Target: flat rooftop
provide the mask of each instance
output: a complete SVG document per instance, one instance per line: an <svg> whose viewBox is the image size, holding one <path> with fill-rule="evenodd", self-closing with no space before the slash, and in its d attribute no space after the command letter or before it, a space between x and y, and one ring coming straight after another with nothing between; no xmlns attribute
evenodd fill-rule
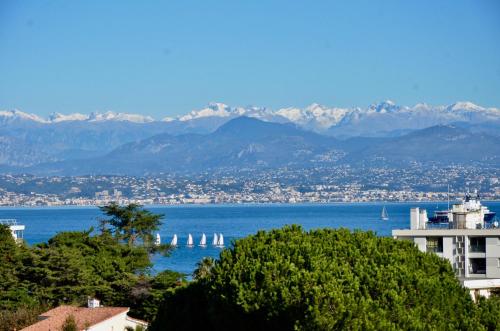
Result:
<svg viewBox="0 0 500 331"><path fill-rule="evenodd" d="M465 236L463 235L472 236L500 236L500 228L491 228L489 229L398 229L392 230L392 235L397 237L412 236L410 237L427 236Z"/></svg>

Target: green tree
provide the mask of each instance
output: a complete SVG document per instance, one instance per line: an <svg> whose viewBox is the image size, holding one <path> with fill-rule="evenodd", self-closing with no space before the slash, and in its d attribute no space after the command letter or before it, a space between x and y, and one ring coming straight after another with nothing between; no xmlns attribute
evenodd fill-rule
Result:
<svg viewBox="0 0 500 331"><path fill-rule="evenodd" d="M208 276L201 281L196 281L167 294L151 330L175 329L180 330L193 329L202 327L207 330L295 330L397 330L401 329L422 330L481 330L485 328L481 323L476 305L456 278L448 262L434 254L422 253L411 243L377 236L370 232L325 229L306 232L296 225L268 232L262 232L235 242L232 248L223 250Z"/></svg>
<svg viewBox="0 0 500 331"><path fill-rule="evenodd" d="M15 242L7 226L0 225L0 330L8 330L25 326L33 321L40 312L61 304L72 304L81 305L85 304L88 296L98 297L107 306L131 306L130 314L135 317L150 320L154 317L165 293L182 284L185 276L177 272L165 271L151 276L151 253L161 249L155 246L150 248L151 241L143 241L146 236L145 224L149 224L151 232L162 215L156 215L134 206L128 210L137 215L130 218L134 224L131 231L137 237L132 242L123 238L124 230L117 230L111 223L102 224L100 233L96 234L92 228L87 231L63 232L57 234L47 242L30 247Z"/></svg>
<svg viewBox="0 0 500 331"><path fill-rule="evenodd" d="M161 224L161 219L165 216L161 214L155 214L147 210L143 209L141 205L135 204L130 204L125 206L121 206L116 203L112 203L106 206L100 207L104 214L110 217L107 221L108 224L112 226L112 230L118 238L126 241L130 246L135 244L140 239L145 247L154 248L154 232L158 230Z"/></svg>
<svg viewBox="0 0 500 331"><path fill-rule="evenodd" d="M215 260L211 257L204 257L203 259L196 264L196 268L194 272L193 273L193 278L196 280L200 280L206 278L211 275L212 268L213 268L215 264Z"/></svg>
<svg viewBox="0 0 500 331"><path fill-rule="evenodd" d="M481 322L486 329L490 331L500 330L500 298L497 293L488 298L480 297L478 301L479 313L479 318Z"/></svg>

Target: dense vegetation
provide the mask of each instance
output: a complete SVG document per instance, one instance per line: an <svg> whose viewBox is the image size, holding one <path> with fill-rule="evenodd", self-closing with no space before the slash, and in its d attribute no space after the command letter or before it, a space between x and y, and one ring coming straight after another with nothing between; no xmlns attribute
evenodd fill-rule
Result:
<svg viewBox="0 0 500 331"><path fill-rule="evenodd" d="M85 304L88 296L95 296L108 306L130 306L132 316L152 321L151 330L216 330L316 330L353 329L472 330L500 330L500 297L481 298L476 305L456 279L448 262L433 254L421 253L412 243L379 237L370 232L325 229L306 232L297 226L264 232L236 241L231 248L223 250L218 261L207 257L198 263L193 282L185 283L181 275L170 270L151 276L150 254L157 252L168 253L169 246L154 246L153 235L161 223L162 215L153 214L137 205L119 206L113 204L100 209L109 217L101 221L98 231L61 232L48 241L31 247L14 241L7 227L0 225L0 330L9 330L33 323L40 312L61 304Z"/></svg>
<svg viewBox="0 0 500 331"><path fill-rule="evenodd" d="M395 330L399 329L418 330L494 330L500 327L499 303L497 299L481 300L477 306L455 277L448 262L433 254L421 253L412 243L379 237L370 232L325 229L305 232L299 227L293 226L269 232L262 232L235 242L232 248L224 250L213 266L207 261L200 263L197 280L166 295L165 299L151 330L294 330L334 330L338 329L357 330Z"/></svg>
<svg viewBox="0 0 500 331"><path fill-rule="evenodd" d="M102 209L110 218L102 221L100 231L61 232L46 242L29 247L24 244L16 244L7 227L0 225L0 330L10 330L36 321L37 314L51 307L63 304L85 304L88 296L97 297L107 306L131 306L130 315L150 321L155 315L164 294L168 289L179 285L183 275L175 272L165 271L153 276L150 273L151 264L150 253L158 251L168 251L168 246L156 246L152 244L152 233L158 228L162 215L154 215L137 205L124 206L110 205Z"/></svg>

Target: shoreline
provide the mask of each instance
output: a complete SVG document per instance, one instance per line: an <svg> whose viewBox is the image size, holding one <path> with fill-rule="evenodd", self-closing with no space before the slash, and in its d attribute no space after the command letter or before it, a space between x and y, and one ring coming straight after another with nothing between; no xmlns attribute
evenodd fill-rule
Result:
<svg viewBox="0 0 500 331"><path fill-rule="evenodd" d="M227 203L195 203L173 204L143 204L144 207L157 208L190 208L188 207L200 208L209 207L207 208L226 207L270 207L291 206L295 206L299 207L304 206L317 206L340 205L374 205L385 204L389 205L406 204L428 204L432 203L441 204L445 204L449 201L443 200L416 200L394 201L381 201L356 201L346 202L342 201L336 202L300 202L296 203L282 202L263 202ZM88 209L97 208L107 204L95 204L91 205L44 205L38 206L14 205L0 206L0 210L5 209ZM500 200L481 200L486 203L500 203ZM452 204L457 201L454 200L449 202Z"/></svg>

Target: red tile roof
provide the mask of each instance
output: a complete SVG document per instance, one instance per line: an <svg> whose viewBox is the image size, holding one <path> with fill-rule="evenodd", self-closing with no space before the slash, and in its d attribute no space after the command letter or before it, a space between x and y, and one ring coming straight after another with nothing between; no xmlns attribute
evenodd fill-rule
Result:
<svg viewBox="0 0 500 331"><path fill-rule="evenodd" d="M63 305L48 311L39 316L40 321L21 330L22 331L59 331L68 317L73 315L79 329L81 330L94 325L117 315L128 312L130 308L124 307L110 307L88 308Z"/></svg>

